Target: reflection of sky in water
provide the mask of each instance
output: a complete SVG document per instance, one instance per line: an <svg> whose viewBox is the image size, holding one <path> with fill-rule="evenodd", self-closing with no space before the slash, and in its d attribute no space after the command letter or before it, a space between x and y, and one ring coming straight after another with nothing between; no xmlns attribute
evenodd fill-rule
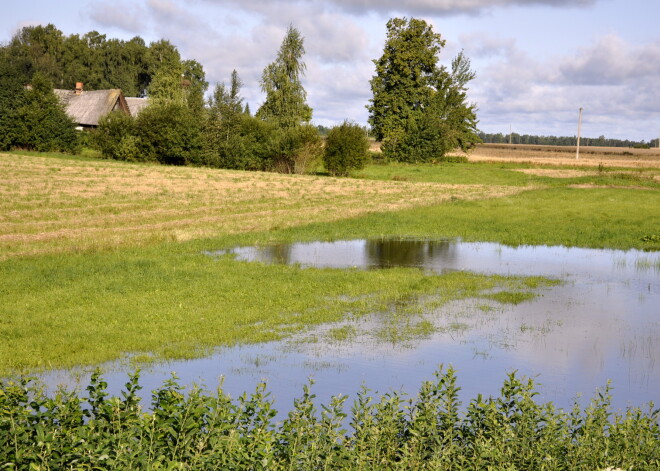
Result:
<svg viewBox="0 0 660 471"><path fill-rule="evenodd" d="M473 398L477 393L498 394L506 373L516 369L522 374L535 377L541 385L541 400L551 400L561 407L569 407L577 392L589 399L596 389L612 379L615 406L637 405L660 400L660 372L656 362L660 355L660 254L556 247L508 247L490 243L468 243L448 241L387 241L348 241L240 248L208 253L214 255L234 254L237 259L273 263L296 263L302 266L373 268L391 266L416 266L435 271L466 270L489 274L538 275L566 279L565 285L544 289L535 300L515 306L494 306L495 311L485 312L478 307L483 301L458 302L444 307L432 317L440 327L456 322L467 324L470 329L434 334L432 338L415 340L413 345L395 346L362 335L353 341L338 343L287 343L255 345L224 349L210 358L158 365L143 373L141 381L147 391L157 387L174 371L186 385L196 381L213 390L222 374L226 377L224 385L234 398L244 391L252 391L258 381L265 378L280 410L288 409L310 376L316 383L313 390L324 403L333 394L354 394L363 383L379 392L402 389L414 395L422 380L430 380L439 363L452 364L457 370L464 401ZM120 371L105 374L112 392L116 394L126 380L126 373ZM47 384L72 383L67 372L54 372L43 376ZM368 333L379 322L376 315L360 322Z"/></svg>

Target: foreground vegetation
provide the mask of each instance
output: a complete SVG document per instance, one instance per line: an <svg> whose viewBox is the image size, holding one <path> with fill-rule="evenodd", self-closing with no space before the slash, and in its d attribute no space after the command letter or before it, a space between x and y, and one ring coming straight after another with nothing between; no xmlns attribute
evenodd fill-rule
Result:
<svg viewBox="0 0 660 471"><path fill-rule="evenodd" d="M534 382L511 374L505 380L499 397L472 399L466 407L461 405L455 371L439 369L435 380L424 382L415 398L396 391L377 397L362 389L346 413L347 396L334 396L329 404L318 407L309 385L283 421L275 422L276 413L264 383L253 392L233 400L219 387L213 395L196 388L186 392L173 378L154 391L148 413L140 407L139 374L132 375L120 397L109 397L101 377L93 375L85 398L67 390L48 397L26 379L18 383L0 383L0 467L12 470L79 469L256 469L271 470L300 469L344 469L549 470L593 471L614 468L656 471L660 465L660 430L658 410L631 408L622 414L610 411L610 390L599 391L584 410L577 405L570 411L557 410L551 403L537 404Z"/></svg>

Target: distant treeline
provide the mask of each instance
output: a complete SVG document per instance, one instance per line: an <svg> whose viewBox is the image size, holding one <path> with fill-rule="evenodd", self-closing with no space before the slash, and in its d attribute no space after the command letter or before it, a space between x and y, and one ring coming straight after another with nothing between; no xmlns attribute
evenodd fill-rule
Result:
<svg viewBox="0 0 660 471"><path fill-rule="evenodd" d="M4 62L10 62L12 71L23 84L30 83L35 73L39 72L48 78L55 88L74 89L77 82L83 82L86 90L120 88L126 96L143 96L157 72L164 66L169 68L173 64L180 64L187 78L204 80L203 67L195 60L182 60L176 47L167 40L158 40L147 45L141 37L137 36L128 41L107 38L105 34L93 31L81 35L75 34L65 35L51 23L46 26L32 26L23 28L7 43L0 46L5 51Z"/></svg>
<svg viewBox="0 0 660 471"><path fill-rule="evenodd" d="M511 144L518 144L545 145L562 146L577 146L577 136L542 136L512 133L511 136ZM658 147L658 139L654 139L647 142L643 140L637 141L606 138L604 135L597 138L583 137L580 138L580 146L620 147L629 147L639 148ZM484 143L509 143L510 134L504 134L500 133L492 134L480 132L479 136Z"/></svg>

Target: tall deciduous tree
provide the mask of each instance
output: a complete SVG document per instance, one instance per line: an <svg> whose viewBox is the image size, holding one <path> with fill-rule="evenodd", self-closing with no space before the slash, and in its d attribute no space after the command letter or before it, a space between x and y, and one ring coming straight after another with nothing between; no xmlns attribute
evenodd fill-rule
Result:
<svg viewBox="0 0 660 471"><path fill-rule="evenodd" d="M304 39L298 30L290 26L287 31L275 61L267 66L263 72L261 84L262 91L266 92L266 100L257 112L257 117L277 122L280 127L292 127L311 120L313 110L306 104L306 92L301 82L306 67L302 59L305 52L304 45Z"/></svg>
<svg viewBox="0 0 660 471"><path fill-rule="evenodd" d="M446 42L423 20L418 19L394 18L387 23L387 39L381 59L375 60L376 74L371 81L373 97L367 107L370 113L369 120L376 138L383 142L383 150L390 158L407 161L429 161L440 157L457 146L466 150L480 140L477 135L475 107L467 102L467 83L474 78L469 60L461 53L453 60L451 73L438 63L439 54Z"/></svg>

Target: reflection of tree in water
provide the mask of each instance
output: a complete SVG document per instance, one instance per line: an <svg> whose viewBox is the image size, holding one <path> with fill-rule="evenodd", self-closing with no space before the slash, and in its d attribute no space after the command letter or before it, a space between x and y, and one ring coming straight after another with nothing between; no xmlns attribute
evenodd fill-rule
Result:
<svg viewBox="0 0 660 471"><path fill-rule="evenodd" d="M260 248L260 257L262 261L270 263L285 264L290 264L291 259L292 245L290 244L277 244L275 245L268 245Z"/></svg>
<svg viewBox="0 0 660 471"><path fill-rule="evenodd" d="M455 243L451 241L396 240L391 239L389 240L368 240L366 244L366 254L369 265L382 268L386 267L405 266L418 266L422 267L428 265L433 261L437 262L452 259L455 257L454 251Z"/></svg>

